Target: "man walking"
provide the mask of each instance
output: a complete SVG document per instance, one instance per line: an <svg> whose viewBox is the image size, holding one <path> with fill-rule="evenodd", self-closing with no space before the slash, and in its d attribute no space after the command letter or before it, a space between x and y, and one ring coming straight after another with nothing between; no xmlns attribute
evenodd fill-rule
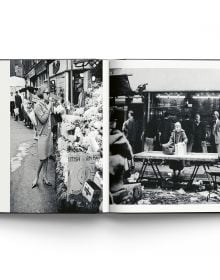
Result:
<svg viewBox="0 0 220 280"><path fill-rule="evenodd" d="M12 117L14 116L15 102L15 98L12 91L10 94L10 113Z"/></svg>
<svg viewBox="0 0 220 280"><path fill-rule="evenodd" d="M15 99L15 108L18 108L19 112L19 119L22 120L22 110L21 112L22 99L20 95L19 95L17 91L16 90ZM15 118L16 122L18 119L18 115L16 115Z"/></svg>

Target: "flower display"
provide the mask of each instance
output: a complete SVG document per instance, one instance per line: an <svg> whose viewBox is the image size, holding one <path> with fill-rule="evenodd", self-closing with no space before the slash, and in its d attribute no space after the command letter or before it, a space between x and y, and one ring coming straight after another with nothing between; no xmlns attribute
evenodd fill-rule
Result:
<svg viewBox="0 0 220 280"><path fill-rule="evenodd" d="M94 179L99 188L102 188L102 145L103 124L102 123L103 119L102 112L102 86L100 86L89 91L89 92L85 98L85 107L76 108L72 107L69 114L64 115L63 118L60 129L60 136L57 141L57 148L56 155L57 163L56 172L58 204L60 208L72 207L74 206L74 209L83 208L83 204L88 209L88 202L83 197L81 193L73 195L68 195L69 157L72 154L82 153L87 155L97 153L100 155L95 162L95 174ZM101 203L100 199L96 199L89 208L97 208Z"/></svg>

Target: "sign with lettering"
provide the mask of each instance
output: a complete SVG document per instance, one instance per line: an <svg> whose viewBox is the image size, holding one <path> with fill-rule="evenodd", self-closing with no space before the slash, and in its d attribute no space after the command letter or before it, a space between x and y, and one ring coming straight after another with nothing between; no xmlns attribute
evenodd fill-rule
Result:
<svg viewBox="0 0 220 280"><path fill-rule="evenodd" d="M68 193L70 194L74 194L79 193L87 180L93 180L95 175L95 162L100 158L100 154L98 153L82 153L78 152L80 153L70 153L68 160Z"/></svg>
<svg viewBox="0 0 220 280"><path fill-rule="evenodd" d="M36 75L38 75L43 72L46 71L46 62L44 61L39 61L41 62L37 64L35 68Z"/></svg>
<svg viewBox="0 0 220 280"><path fill-rule="evenodd" d="M86 181L82 189L82 195L90 202L91 202L95 191Z"/></svg>
<svg viewBox="0 0 220 280"><path fill-rule="evenodd" d="M33 68L32 70L28 72L27 77L28 78L30 79L31 78L34 76L35 76L35 69Z"/></svg>

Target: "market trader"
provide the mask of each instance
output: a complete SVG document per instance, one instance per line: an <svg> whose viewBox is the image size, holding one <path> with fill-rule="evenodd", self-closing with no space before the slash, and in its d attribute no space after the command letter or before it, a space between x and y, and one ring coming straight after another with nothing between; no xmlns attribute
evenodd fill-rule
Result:
<svg viewBox="0 0 220 280"><path fill-rule="evenodd" d="M176 122L175 125L175 127L171 134L169 141L166 145L175 147L175 144L182 143L185 145L187 144L188 140L184 130L182 129L181 124L180 122ZM172 160L169 164L170 169L173 169L173 173L174 177L178 177L180 175L181 171L184 167L184 161L180 160L175 160L177 161ZM178 174L177 172L178 170Z"/></svg>

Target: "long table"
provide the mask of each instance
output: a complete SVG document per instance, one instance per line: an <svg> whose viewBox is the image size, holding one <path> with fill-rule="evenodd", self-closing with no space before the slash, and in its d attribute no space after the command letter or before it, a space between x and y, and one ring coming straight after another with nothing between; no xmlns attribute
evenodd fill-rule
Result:
<svg viewBox="0 0 220 280"><path fill-rule="evenodd" d="M160 182L161 186L163 186L164 179L160 171L159 166L159 161L161 160L178 161L189 161L194 163L194 166L193 171L188 182L188 186L189 188L192 184L198 172L200 166L202 166L208 179L210 183L210 184L214 182L213 177L208 174L209 164L218 162L218 154L216 153L187 153L184 155L177 155L175 154L171 155L167 155L160 151L152 151L150 152L144 152L138 153L134 155L135 160L139 160L142 161L142 166L140 171L140 175L138 180L139 182L143 180L145 171L146 171L147 166L151 166L155 176L158 182Z"/></svg>

